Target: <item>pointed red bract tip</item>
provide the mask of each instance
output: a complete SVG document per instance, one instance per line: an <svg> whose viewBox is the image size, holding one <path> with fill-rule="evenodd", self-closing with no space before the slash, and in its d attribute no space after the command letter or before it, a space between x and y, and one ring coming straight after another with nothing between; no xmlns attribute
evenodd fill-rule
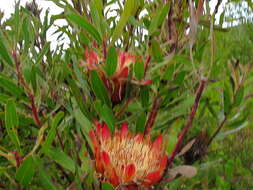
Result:
<svg viewBox="0 0 253 190"><path fill-rule="evenodd" d="M162 141L163 143L162 136L163 135L159 135L153 143L152 148L153 149L158 151L161 150L162 146Z"/></svg>
<svg viewBox="0 0 253 190"><path fill-rule="evenodd" d="M111 134L109 129L107 125L105 123L102 128L102 136L103 140L106 140L111 137Z"/></svg>
<svg viewBox="0 0 253 190"><path fill-rule="evenodd" d="M134 164L131 164L127 165L125 169L125 173L126 179L125 178L126 182L127 182L131 181L133 176L134 176L136 171L135 166Z"/></svg>
<svg viewBox="0 0 253 190"><path fill-rule="evenodd" d="M123 78L127 78L128 76L128 69L129 71L128 67L124 67L118 74L117 77L118 79Z"/></svg>
<svg viewBox="0 0 253 190"><path fill-rule="evenodd" d="M98 62L98 57L95 51L91 50L90 50L87 48L85 52L85 54L87 62L87 68L90 70L96 69L96 65Z"/></svg>
<svg viewBox="0 0 253 190"><path fill-rule="evenodd" d="M99 137L102 135L102 124L98 122L97 124L96 122L96 132Z"/></svg>
<svg viewBox="0 0 253 190"><path fill-rule="evenodd" d="M104 151L101 153L101 158L105 166L106 167L110 167L110 158L108 153Z"/></svg>
<svg viewBox="0 0 253 190"><path fill-rule="evenodd" d="M111 184L115 187L117 187L118 186L120 182L119 183L119 178L116 173L114 169L113 169L110 175L109 180Z"/></svg>
<svg viewBox="0 0 253 190"><path fill-rule="evenodd" d="M152 83L152 80L145 80L147 81L143 81L142 80L141 85L148 85Z"/></svg>
<svg viewBox="0 0 253 190"><path fill-rule="evenodd" d="M138 142L142 142L144 139L144 138L142 133L138 133L134 138L134 140Z"/></svg>
<svg viewBox="0 0 253 190"><path fill-rule="evenodd" d="M121 127L120 132L122 136L127 136L128 132L128 123L123 123Z"/></svg>
<svg viewBox="0 0 253 190"><path fill-rule="evenodd" d="M153 172L152 172L147 175L144 180L143 185L147 187L149 187L158 182L161 178L161 174L160 170L158 170Z"/></svg>

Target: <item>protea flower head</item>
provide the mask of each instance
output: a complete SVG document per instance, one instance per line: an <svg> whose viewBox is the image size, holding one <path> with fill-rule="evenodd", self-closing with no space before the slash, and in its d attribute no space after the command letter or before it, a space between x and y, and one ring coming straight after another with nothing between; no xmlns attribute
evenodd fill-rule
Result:
<svg viewBox="0 0 253 190"><path fill-rule="evenodd" d="M102 60L104 59L99 58L95 51L86 49L86 65L88 70L97 70L104 84L110 93L111 99L114 104L118 103L124 98L125 92L126 83L128 79L129 72L130 66L136 62L136 56L133 55L127 52L118 51L118 62L116 70L113 76L108 77L103 69L99 63L104 61ZM135 84L142 85L146 85L151 83L151 80L138 81L134 77L129 81Z"/></svg>
<svg viewBox="0 0 253 190"><path fill-rule="evenodd" d="M167 165L168 158L164 150L164 146L162 136L158 136L153 142L148 138L143 137L141 133L134 135L128 132L128 125L124 123L119 131L118 129L112 136L106 124L97 123L97 127L96 130L90 130L90 136L94 147L95 163L96 173L99 175L101 180L111 183L115 187L123 187L130 190L137 189L140 187L144 187L148 188L157 183L158 183L162 176Z"/></svg>

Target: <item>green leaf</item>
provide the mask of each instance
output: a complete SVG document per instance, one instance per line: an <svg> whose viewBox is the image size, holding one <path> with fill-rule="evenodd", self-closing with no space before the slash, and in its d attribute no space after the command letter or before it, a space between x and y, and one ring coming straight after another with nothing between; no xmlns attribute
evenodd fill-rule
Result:
<svg viewBox="0 0 253 190"><path fill-rule="evenodd" d="M51 144L55 138L56 134L56 129L58 126L60 122L64 116L64 113L62 112L58 112L55 116L52 122L52 124L47 136L42 148L43 151L44 149L43 153L44 152L51 146Z"/></svg>
<svg viewBox="0 0 253 190"><path fill-rule="evenodd" d="M23 21L22 28L23 35L24 37L24 41L25 45L24 46L24 50L27 51L30 46L30 30L29 32L30 27L29 23L30 21L28 17L25 17Z"/></svg>
<svg viewBox="0 0 253 190"><path fill-rule="evenodd" d="M187 72L183 71L179 73L178 73L175 78L174 83L178 85L181 85L183 83L186 73Z"/></svg>
<svg viewBox="0 0 253 190"><path fill-rule="evenodd" d="M13 100L9 100L6 105L5 110L5 124L7 132L12 141L18 150L20 150L20 142L18 137L17 130L16 130L19 124L18 116L16 111L16 107L14 102Z"/></svg>
<svg viewBox="0 0 253 190"><path fill-rule="evenodd" d="M144 76L144 62L136 62L134 65L134 69L135 75L138 80L141 80Z"/></svg>
<svg viewBox="0 0 253 190"><path fill-rule="evenodd" d="M36 60L36 64L40 63L42 60L44 55L45 56L46 55L50 48L50 44L48 41L43 47L38 56Z"/></svg>
<svg viewBox="0 0 253 190"><path fill-rule="evenodd" d="M80 109L74 109L73 112L74 112L74 116L77 121L81 126L83 130L86 134L88 134L90 129L92 128L92 124L85 116L81 111Z"/></svg>
<svg viewBox="0 0 253 190"><path fill-rule="evenodd" d="M149 35L152 35L157 29L159 27L162 25L165 19L168 14L170 8L170 4L168 2L162 9L158 9L157 14L155 14L155 16L152 20L149 26Z"/></svg>
<svg viewBox="0 0 253 190"><path fill-rule="evenodd" d="M175 121L170 128L169 135L168 139L170 139L170 144L169 142L166 149L168 154L169 155L170 155L174 149L176 144L178 140L178 136L180 129L184 122L184 120L179 120L179 119Z"/></svg>
<svg viewBox="0 0 253 190"><path fill-rule="evenodd" d="M38 157L34 157L34 161L36 162L36 167L37 167L39 171L36 173L38 173L38 177L40 184L44 189L51 190L57 190L58 188L53 184L51 179L47 172L45 170L43 164L42 159L41 159Z"/></svg>
<svg viewBox="0 0 253 190"><path fill-rule="evenodd" d="M159 44L158 41L153 40L151 46L152 50L152 54L154 58L157 62L161 62L163 59L163 54Z"/></svg>
<svg viewBox="0 0 253 190"><path fill-rule="evenodd" d="M59 188L56 188L54 184L53 184L51 179L46 171L43 170L45 169L40 169L39 173L38 171L38 176L40 183L44 189L51 190L56 190Z"/></svg>
<svg viewBox="0 0 253 190"><path fill-rule="evenodd" d="M104 182L102 184L102 190L115 190L115 189L111 184Z"/></svg>
<svg viewBox="0 0 253 190"><path fill-rule="evenodd" d="M168 68L167 69L167 70L163 76L163 79L166 80L172 80L173 75L174 71L174 64L169 64Z"/></svg>
<svg viewBox="0 0 253 190"><path fill-rule="evenodd" d="M224 88L223 95L223 99L224 113L226 115L230 112L231 100L229 90L228 84L227 86L226 83Z"/></svg>
<svg viewBox="0 0 253 190"><path fill-rule="evenodd" d="M91 73L91 80L92 88L97 98L101 100L103 104L107 104L109 107L110 105L111 104L109 99L107 90L104 85L102 81L100 80L99 76L95 70L94 69Z"/></svg>
<svg viewBox="0 0 253 190"><path fill-rule="evenodd" d="M26 100L28 99L23 96L24 95L24 91L11 80L9 78L2 76L0 76L0 87L1 87L8 92L14 96L22 99L26 99Z"/></svg>
<svg viewBox="0 0 253 190"><path fill-rule="evenodd" d="M75 163L66 153L61 151L61 150L57 148L53 148L53 147L49 149L46 152L47 155L53 160L64 168L72 172L73 173L75 173Z"/></svg>
<svg viewBox="0 0 253 190"><path fill-rule="evenodd" d="M131 15L136 7L135 8L135 3L137 3L137 1L135 0L126 0L123 12L122 13L119 21L113 32L111 44L114 44L119 37L121 36L123 29L127 23L128 20Z"/></svg>
<svg viewBox="0 0 253 190"><path fill-rule="evenodd" d="M241 103L243 99L244 95L244 88L242 85L236 93L235 98L235 106L239 106Z"/></svg>
<svg viewBox="0 0 253 190"><path fill-rule="evenodd" d="M109 128L112 133L114 131L115 123L116 120L115 119L112 111L107 105L103 105L101 110L100 113L103 120L105 121Z"/></svg>
<svg viewBox="0 0 253 190"><path fill-rule="evenodd" d="M140 91L141 103L143 107L147 107L149 104L149 88L146 86L142 86Z"/></svg>
<svg viewBox="0 0 253 190"><path fill-rule="evenodd" d="M144 128L146 120L146 115L147 114L143 113L138 117L136 125L136 133L141 132L139 133L144 133Z"/></svg>
<svg viewBox="0 0 253 190"><path fill-rule="evenodd" d="M7 49L7 48L4 43L6 42L4 39L4 37L2 31L0 31L0 58L1 58L7 63L12 66L13 65L13 61Z"/></svg>
<svg viewBox="0 0 253 190"><path fill-rule="evenodd" d="M117 66L117 62L118 62L117 58L117 54L115 49L114 47L110 47L110 48L107 55L106 62L106 68L107 74L109 77L113 75L116 70Z"/></svg>
<svg viewBox="0 0 253 190"><path fill-rule="evenodd" d="M25 160L23 161L21 165L18 169L16 175L16 177L17 181L25 187L27 188L30 183L31 182L35 172L34 165L34 160L32 156L30 156Z"/></svg>
<svg viewBox="0 0 253 190"><path fill-rule="evenodd" d="M71 91L74 96L76 100L78 105L85 116L89 117L90 115L83 103L83 99L82 98L83 96L80 91L75 81L69 77L67 77L67 81L71 90Z"/></svg>
<svg viewBox="0 0 253 190"><path fill-rule="evenodd" d="M0 103L5 103L9 100L7 99L10 99L10 97L6 95L2 94L0 94Z"/></svg>
<svg viewBox="0 0 253 190"><path fill-rule="evenodd" d="M103 1L101 0L95 0L93 1L97 10L97 12L98 12L100 17L103 17Z"/></svg>
<svg viewBox="0 0 253 190"><path fill-rule="evenodd" d="M102 40L100 35L98 31L97 31L95 27L88 22L82 17L74 13L72 13L68 15L67 16L68 19L76 24L83 29L88 33L96 40L98 44L102 44Z"/></svg>

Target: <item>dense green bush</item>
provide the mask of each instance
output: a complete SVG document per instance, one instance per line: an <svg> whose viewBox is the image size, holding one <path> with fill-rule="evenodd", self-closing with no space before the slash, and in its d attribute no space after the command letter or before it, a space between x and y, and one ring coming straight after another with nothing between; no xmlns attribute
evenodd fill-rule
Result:
<svg viewBox="0 0 253 190"><path fill-rule="evenodd" d="M23 7L16 3L14 14L5 21L0 13L0 189L114 189L109 183L113 183L99 172L95 165L99 162L91 132L100 123L107 124L109 130L116 138L120 125L128 123L128 129L131 134L143 134L145 143L163 137L163 146L167 156L166 169L161 169L161 177L153 184L155 189L253 189L252 107L253 27L250 15L253 11L252 1L227 1L221 15L217 16L221 1L216 4L212 13L208 3L202 0L190 1L184 0L174 1L114 0L110 1L94 0L50 0L63 9L62 14L50 15L48 10L42 19L41 10L34 1ZM120 182L117 189L144 188L142 180L139 184L130 184L136 181L129 181L130 185ZM53 28L58 37L58 44L54 44L46 37ZM61 26L54 24L59 20L65 20L69 24ZM226 7L235 7L241 14L232 12ZM149 156L151 161L159 158ZM126 64L121 67L122 62Z"/></svg>

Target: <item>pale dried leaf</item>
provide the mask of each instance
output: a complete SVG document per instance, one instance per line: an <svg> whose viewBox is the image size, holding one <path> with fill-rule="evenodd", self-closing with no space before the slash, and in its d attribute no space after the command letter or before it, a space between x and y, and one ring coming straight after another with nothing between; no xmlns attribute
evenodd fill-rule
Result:
<svg viewBox="0 0 253 190"><path fill-rule="evenodd" d="M173 181L176 178L182 176L187 178L191 178L195 176L197 173L197 169L195 167L186 165L182 165L177 167L176 167L169 170L168 173L167 182Z"/></svg>
<svg viewBox="0 0 253 190"><path fill-rule="evenodd" d="M186 165L182 165L180 166L179 166L175 168L173 168L176 172L183 176L187 178L191 178L195 176L197 173L197 169L195 167Z"/></svg>
<svg viewBox="0 0 253 190"><path fill-rule="evenodd" d="M179 152L177 156L181 156L185 154L189 149L190 151L190 149L196 140L195 138L193 139L183 147L181 151Z"/></svg>

